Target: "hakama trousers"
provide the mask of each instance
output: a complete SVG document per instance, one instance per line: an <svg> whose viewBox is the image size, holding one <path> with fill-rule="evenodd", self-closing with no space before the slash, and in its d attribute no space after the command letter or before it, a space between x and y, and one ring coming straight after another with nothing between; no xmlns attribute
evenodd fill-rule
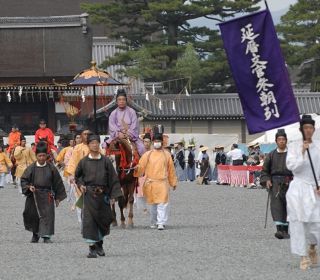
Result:
<svg viewBox="0 0 320 280"><path fill-rule="evenodd" d="M291 252L294 254L301 256L307 256L308 254L308 245L315 245L320 244L320 223L318 222L307 222L291 221L289 225L290 232Z"/></svg>
<svg viewBox="0 0 320 280"><path fill-rule="evenodd" d="M168 203L161 203L157 204L152 204L150 207L151 220L151 224L163 225L167 225L166 224L168 220Z"/></svg>

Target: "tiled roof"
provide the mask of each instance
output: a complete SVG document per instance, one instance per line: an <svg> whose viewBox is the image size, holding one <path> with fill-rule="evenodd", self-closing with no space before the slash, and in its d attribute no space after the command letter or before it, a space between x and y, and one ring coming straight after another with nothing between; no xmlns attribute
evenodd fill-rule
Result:
<svg viewBox="0 0 320 280"><path fill-rule="evenodd" d="M172 100L178 96L168 95L159 96L162 100L162 110L160 110L156 101L147 101L143 95L132 96L132 100L129 101L129 106L133 107L134 109L143 113L147 119L190 119L191 117L194 119L236 119L243 118L243 112L238 94L234 93L228 94L202 94L187 96L184 95L175 101L176 110L172 110ZM298 105L301 114L308 113L315 113L320 114L320 93L295 93ZM115 106L115 100L103 108L96 112L101 115L103 111L111 111ZM142 110L137 108L139 107L144 109Z"/></svg>
<svg viewBox="0 0 320 280"><path fill-rule="evenodd" d="M4 29L8 28L12 29L19 28L36 28L69 27L77 27L82 26L84 34L87 30L87 20L88 14L85 13L80 15L57 16L35 17L0 17L0 29Z"/></svg>

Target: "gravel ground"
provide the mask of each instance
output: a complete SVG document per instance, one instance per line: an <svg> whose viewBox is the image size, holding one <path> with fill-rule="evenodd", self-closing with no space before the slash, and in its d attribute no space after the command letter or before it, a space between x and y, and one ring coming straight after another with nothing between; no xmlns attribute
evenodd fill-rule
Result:
<svg viewBox="0 0 320 280"><path fill-rule="evenodd" d="M267 193L263 190L251 190L212 185L200 187L192 183L181 183L176 192L172 192L169 224L166 231L153 230L148 228L149 217L140 210L135 209L135 228L131 230L127 229L113 228L110 235L105 239L105 249L108 256L95 259L86 259L88 247L82 240L75 213L69 211L70 207L65 200L56 211L56 233L53 239L54 244L30 244L31 234L23 229L22 215L25 200L11 185L0 191L0 280L9 279L157 279L287 279L319 279L320 267L304 272L299 271L299 258L291 255L288 240L277 240L273 237L274 229L270 216L267 230L263 229L265 208Z"/></svg>

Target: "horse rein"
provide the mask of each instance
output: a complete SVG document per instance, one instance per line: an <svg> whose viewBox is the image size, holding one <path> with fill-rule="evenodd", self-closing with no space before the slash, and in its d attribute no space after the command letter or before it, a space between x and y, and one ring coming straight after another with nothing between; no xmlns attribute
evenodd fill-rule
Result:
<svg viewBox="0 0 320 280"><path fill-rule="evenodd" d="M133 145L132 144L129 138L125 140L128 141L129 144L132 152L131 151L132 156L131 154L131 160L129 168L121 168L121 171L124 171L127 176L131 171L135 169L135 167L133 167L134 157Z"/></svg>

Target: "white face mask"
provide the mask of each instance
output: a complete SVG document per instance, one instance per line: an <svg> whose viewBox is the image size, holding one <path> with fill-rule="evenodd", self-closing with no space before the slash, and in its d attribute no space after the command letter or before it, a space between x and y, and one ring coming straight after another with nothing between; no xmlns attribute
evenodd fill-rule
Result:
<svg viewBox="0 0 320 280"><path fill-rule="evenodd" d="M160 149L162 147L162 143L160 142L155 142L153 145L155 149Z"/></svg>

